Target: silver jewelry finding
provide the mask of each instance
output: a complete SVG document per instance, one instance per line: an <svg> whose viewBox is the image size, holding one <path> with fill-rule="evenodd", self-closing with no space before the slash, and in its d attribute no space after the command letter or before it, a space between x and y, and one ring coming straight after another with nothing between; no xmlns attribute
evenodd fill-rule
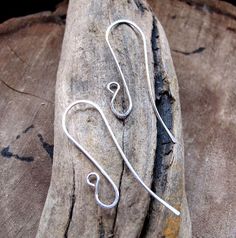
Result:
<svg viewBox="0 0 236 238"><path fill-rule="evenodd" d="M97 110L100 114L113 140L117 148L125 163L134 176L142 186L146 189L148 193L165 206L172 211L175 215L180 215L180 212L159 197L146 185L135 171L131 164L129 162L126 156L120 146L107 120L103 112L99 106L93 102L88 100L78 100L69 105L65 111L62 120L62 126L65 133L68 137L89 159L92 162L111 184L115 192L115 198L112 204L108 205L105 204L100 201L99 196L99 175L96 173L90 173L87 177L87 182L90 186L95 187L95 197L97 204L103 208L110 208L114 207L118 203L119 197L119 192L115 184L108 174L105 171L98 163L89 153L89 152L82 147L70 134L67 129L66 124L66 118L67 114L71 108L78 104L87 104L91 106ZM96 179L96 184L92 183L90 179L93 175Z"/></svg>
<svg viewBox="0 0 236 238"><path fill-rule="evenodd" d="M128 97L128 101L129 105L127 111L123 113L118 112L115 108L114 106L114 102L118 92L120 90L120 86L119 83L115 82L110 82L107 86L107 88L113 95L112 99L110 103L111 108L112 112L116 115L117 118L121 119L125 119L131 112L133 107L132 102L131 96L129 90L123 73L116 56L114 51L109 41L109 35L113 28L121 24L126 24L132 28L135 32L135 30L139 32L142 38L143 42L144 54L145 58L146 78L147 78L148 88L150 98L152 106L157 118L159 120L169 136L173 143L176 143L177 141L173 135L167 127L161 117L157 109L155 102L155 98L152 92L148 63L148 59L147 48L146 39L144 34L140 27L138 26L133 22L128 20L122 19L114 22L108 27L106 33L105 38L116 64L122 79L125 90ZM116 86L116 90L114 91L112 90L112 86Z"/></svg>
<svg viewBox="0 0 236 238"><path fill-rule="evenodd" d="M88 185L89 185L94 188L95 188L95 199L98 205L103 208L108 209L112 208L116 206L119 200L119 191L117 187L113 181L103 168L100 165L89 153L84 147L79 144L75 138L71 135L67 129L66 124L66 119L67 115L71 108L78 104L88 104L92 106L98 110L102 117L105 123L109 130L109 126L105 117L103 113L99 107L97 105L90 101L86 100L78 100L69 105L65 111L63 115L62 122L62 126L63 130L69 139L75 144L78 149L84 153L84 155L88 157L88 158L97 168L109 182L112 186L114 190L115 194L115 198L113 202L110 204L106 204L102 202L99 198L99 187L100 177L97 173L93 172L89 173L86 180ZM95 183L92 182L92 179L95 179Z"/></svg>

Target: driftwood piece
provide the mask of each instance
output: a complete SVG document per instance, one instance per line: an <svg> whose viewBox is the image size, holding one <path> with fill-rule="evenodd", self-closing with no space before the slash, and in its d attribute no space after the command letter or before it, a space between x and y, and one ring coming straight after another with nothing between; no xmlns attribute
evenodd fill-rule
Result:
<svg viewBox="0 0 236 238"><path fill-rule="evenodd" d="M235 161L236 147L236 113L235 106L236 96L235 92L236 86L235 76L236 72L236 7L223 1L207 0L184 0L180 1L170 0L150 0L152 7L159 18L165 29L169 40L180 85L180 93L183 116L183 123L185 147L186 175L186 189L193 230L193 237L202 237L206 238L219 237L236 237L236 165Z"/></svg>
<svg viewBox="0 0 236 238"><path fill-rule="evenodd" d="M0 199L0 237L14 238L23 237L35 237L50 181L51 173L53 150L53 129L54 107L54 88L62 38L64 30L63 20L60 18L60 14L54 14L46 12L25 17L9 20L0 25L0 67L1 71L0 82Z"/></svg>
<svg viewBox="0 0 236 238"><path fill-rule="evenodd" d="M72 0L69 5L66 29L59 68L56 88L55 121L55 150L51 182L48 195L42 215L37 237L159 237L190 237L190 227L184 189L183 150L181 120L177 81L167 43L163 29L146 4L138 1L116 1L112 3L108 1L79 1ZM67 139L62 130L61 123L62 115L67 105L77 99L88 99L100 104L119 142L131 162L144 181L162 197L182 212L181 217L177 217L157 202L153 201L128 171L115 147L98 114L94 110L85 109L72 113L69 119L69 130L102 165L119 187L121 196L117 208L109 210L103 210L95 204L94 193L86 183L85 179L88 173L97 170L80 151ZM134 109L132 113L124 122L117 120L111 112L109 106L111 95L105 90L105 86L112 80L121 81L105 40L105 30L111 22L121 18L127 18L136 22L144 31L147 38L151 77L155 83L158 108L168 126L174 133L178 140L178 144L172 145L169 139L156 119L149 100L140 38L128 26L123 26L114 31L112 42L116 49L126 75L134 104ZM111 201L113 195L108 183L102 177L101 198L105 201ZM120 100L126 97L122 94ZM118 103L121 108L124 104Z"/></svg>

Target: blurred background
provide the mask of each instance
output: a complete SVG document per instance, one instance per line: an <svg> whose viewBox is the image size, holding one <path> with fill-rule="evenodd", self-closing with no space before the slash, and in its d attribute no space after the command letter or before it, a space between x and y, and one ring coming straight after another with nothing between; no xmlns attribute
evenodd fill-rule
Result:
<svg viewBox="0 0 236 238"><path fill-rule="evenodd" d="M193 238L236 238L236 106L236 1L204 0L148 0L151 7L164 28L168 39L179 83L183 122L185 150L185 166L186 190L192 224ZM0 82L0 192L0 237L35 237L50 181L53 151L54 90L57 69L66 20L67 1L51 0L23 0L6 2L0 9L0 67L1 71Z"/></svg>

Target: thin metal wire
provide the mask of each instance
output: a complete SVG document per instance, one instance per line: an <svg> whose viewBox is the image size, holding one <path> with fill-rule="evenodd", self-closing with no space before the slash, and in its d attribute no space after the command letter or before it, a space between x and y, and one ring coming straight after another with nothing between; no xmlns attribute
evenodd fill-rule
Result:
<svg viewBox="0 0 236 238"><path fill-rule="evenodd" d="M148 87L149 94L152 106L157 118L159 120L169 136L173 143L177 143L177 140L167 127L160 115L157 109L155 102L155 98L153 94L152 89L150 77L149 68L147 48L146 39L144 34L140 27L138 26L133 22L129 20L122 19L114 22L108 27L106 33L105 38L116 64L122 79L125 90L128 97L128 101L129 105L127 110L123 113L118 112L115 108L114 103L116 97L120 88L120 87L119 83L115 82L110 82L107 86L107 88L113 95L112 99L110 103L111 109L114 114L120 119L125 119L131 112L133 107L132 102L131 96L122 70L116 56L114 51L109 41L109 35L113 28L121 24L126 24L132 28L135 32L135 30L139 32L142 38L144 51L145 61L146 75ZM114 92L112 89L112 86L116 86L117 88Z"/></svg>
<svg viewBox="0 0 236 238"><path fill-rule="evenodd" d="M117 148L125 163L134 176L142 186L146 189L148 193L170 210L176 215L180 215L180 212L159 197L146 185L135 171L120 146L107 120L101 108L95 103L91 101L87 100L78 100L69 105L65 111L62 121L62 126L65 133L72 142L81 150L106 178L111 184L113 186L115 193L115 199L113 203L109 205L107 205L103 203L99 200L98 192L99 188L99 178L98 174L94 173L90 173L87 178L87 183L91 186L95 187L95 198L97 202L97 204L104 208L110 208L114 207L117 203L119 199L119 192L116 186L112 180L109 176L93 157L70 135L67 129L66 124L66 117L69 110L73 107L78 104L88 104L97 110L100 114L113 140ZM96 184L93 184L89 179L91 175L96 177Z"/></svg>
<svg viewBox="0 0 236 238"><path fill-rule="evenodd" d="M71 108L78 104L88 104L92 106L98 110L106 124L107 126L107 121L101 110L97 105L90 101L86 100L78 100L69 105L65 111L63 115L62 122L62 126L63 130L70 140L75 144L77 148L81 150L97 168L109 182L112 186L114 190L115 194L115 198L113 202L110 204L106 204L102 202L99 198L99 189L100 177L97 173L93 172L89 173L86 180L88 184L94 188L95 188L95 199L98 205L103 208L108 209L112 208L116 206L119 200L119 191L117 187L113 181L103 168L100 165L89 153L84 147L80 145L77 141L69 132L66 126L66 119L67 115ZM92 182L92 179L95 179L95 183Z"/></svg>

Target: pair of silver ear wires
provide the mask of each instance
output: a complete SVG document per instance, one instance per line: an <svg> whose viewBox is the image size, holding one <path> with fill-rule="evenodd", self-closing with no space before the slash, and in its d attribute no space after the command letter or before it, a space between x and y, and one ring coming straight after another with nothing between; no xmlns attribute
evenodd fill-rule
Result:
<svg viewBox="0 0 236 238"><path fill-rule="evenodd" d="M63 115L62 122L62 127L65 133L71 141L75 144L77 148L81 150L88 158L97 168L101 173L109 182L113 188L115 193L115 198L111 204L106 204L102 202L99 198L99 189L100 177L97 173L93 172L89 173L86 180L88 184L95 189L95 199L98 205L103 208L108 209L112 208L116 206L119 200L119 191L117 187L111 178L107 173L100 165L90 154L85 148L78 143L78 142L69 132L66 125L66 120L68 112L75 106L79 104L85 104L89 105L95 109L99 112L118 150L126 165L134 176L142 186L146 189L148 193L165 206L172 211L175 215L180 215L180 212L166 202L155 194L143 181L136 172L130 163L119 144L104 114L101 108L95 103L91 101L87 100L77 100L69 105L66 109ZM128 117L132 110L133 106L132 101L128 87L125 78L115 54L113 49L109 41L109 35L113 28L121 24L126 24L134 30L138 31L141 35L143 42L145 61L146 72L149 94L153 109L155 113L158 120L159 120L171 139L173 143L176 143L176 139L172 134L163 121L156 107L154 97L152 91L150 78L148 64L148 60L146 40L144 33L142 31L135 23L128 20L122 20L124 19L113 22L107 29L106 34L106 41L112 54L117 66L121 76L125 90L128 96L128 100L129 104L128 109L123 113L118 112L115 108L114 102L118 93L120 89L120 85L116 82L110 82L107 86L107 88L113 95L110 105L112 111L116 117L123 120ZM116 86L115 92L111 87Z"/></svg>

